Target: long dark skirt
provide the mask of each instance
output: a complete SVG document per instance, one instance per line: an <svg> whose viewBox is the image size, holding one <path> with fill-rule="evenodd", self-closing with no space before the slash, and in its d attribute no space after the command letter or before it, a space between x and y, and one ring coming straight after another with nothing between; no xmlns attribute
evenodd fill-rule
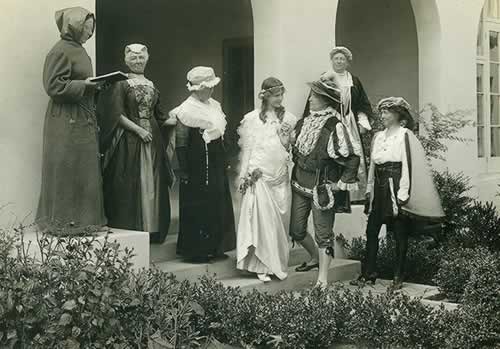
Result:
<svg viewBox="0 0 500 349"><path fill-rule="evenodd" d="M143 231L147 229L143 220L143 211L141 195L141 151L142 141L135 135L125 130L119 141L112 157L104 172L104 204L109 226L116 228ZM151 144L152 152L152 163L147 164L153 167L155 197L158 203L157 231L150 231L152 240L163 241L168 232L170 223L169 179L168 164L165 158L165 153L158 139L154 138Z"/></svg>
<svg viewBox="0 0 500 349"><path fill-rule="evenodd" d="M191 128L189 136L189 144L187 153L189 183L185 184L181 183L179 203L180 207L180 227L177 245L177 253L187 258L214 256L234 249L236 245L235 225L233 209L226 168L224 145L221 139L205 144L198 129Z"/></svg>

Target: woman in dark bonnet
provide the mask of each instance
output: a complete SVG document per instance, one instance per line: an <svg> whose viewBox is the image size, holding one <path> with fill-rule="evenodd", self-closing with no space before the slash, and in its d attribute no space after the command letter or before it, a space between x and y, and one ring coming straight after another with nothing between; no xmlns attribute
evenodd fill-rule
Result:
<svg viewBox="0 0 500 349"><path fill-rule="evenodd" d="M61 38L47 54L43 72L43 85L50 98L45 118L43 141L42 174L41 192L38 206L37 221L42 227L54 224L72 225L76 227L93 226L102 226L106 224L103 206L102 184L97 135L97 123L95 113L94 97L98 86L89 80L93 73L91 59L82 45L93 35L95 27L95 19L92 13L80 6L57 11L55 17Z"/></svg>

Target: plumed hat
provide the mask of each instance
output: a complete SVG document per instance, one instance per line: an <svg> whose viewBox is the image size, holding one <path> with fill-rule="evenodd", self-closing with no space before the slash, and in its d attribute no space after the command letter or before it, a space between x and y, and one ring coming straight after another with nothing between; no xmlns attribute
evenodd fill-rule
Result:
<svg viewBox="0 0 500 349"><path fill-rule="evenodd" d="M309 86L313 92L324 97L330 101L340 104L341 102L341 92L339 88L335 82L331 80L317 80L312 82L308 83L308 87Z"/></svg>

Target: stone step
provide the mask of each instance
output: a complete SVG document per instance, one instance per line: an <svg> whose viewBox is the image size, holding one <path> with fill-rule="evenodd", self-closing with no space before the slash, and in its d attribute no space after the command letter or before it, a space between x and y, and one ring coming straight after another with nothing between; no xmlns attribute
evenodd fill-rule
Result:
<svg viewBox="0 0 500 349"><path fill-rule="evenodd" d="M200 276L207 275L215 275L216 279L221 279L245 275L245 272L237 270L236 265L236 250L225 253L230 257L224 260L217 260L210 263L197 264L189 263L181 259L170 260L157 263L153 263L158 269L175 275L177 279L182 280L196 281ZM296 266L309 259L308 253L302 248L297 246L290 250L289 266Z"/></svg>
<svg viewBox="0 0 500 349"><path fill-rule="evenodd" d="M150 244L150 259L151 263L157 263L169 261L172 261L178 258L176 254L176 247L178 234L171 232L167 237L163 244Z"/></svg>
<svg viewBox="0 0 500 349"><path fill-rule="evenodd" d="M296 272L291 266L287 279L281 281L275 278L270 282L265 283L261 281L254 275L243 275L224 278L220 280L224 286L241 288L245 292L249 292L255 289L256 290L274 293L284 290L298 290L314 286L317 278L317 270L306 272ZM343 259L334 259L329 270L329 282L348 280L353 279L358 276L361 270L361 263L358 261Z"/></svg>

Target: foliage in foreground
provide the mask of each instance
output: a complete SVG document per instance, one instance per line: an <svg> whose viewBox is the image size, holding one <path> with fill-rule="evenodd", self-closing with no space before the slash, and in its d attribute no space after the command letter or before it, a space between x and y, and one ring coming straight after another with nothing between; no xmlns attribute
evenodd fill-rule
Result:
<svg viewBox="0 0 500 349"><path fill-rule="evenodd" d="M465 287L464 308L469 306L473 311L462 310L453 312L426 307L417 299L411 299L404 295L392 294L362 296L361 291L350 291L338 286L325 291L309 290L294 293L282 292L276 295L254 292L247 294L238 289L225 287L210 278L202 278L198 284L179 282L169 275L157 270L134 272L130 269L131 251L121 251L118 245L106 240L100 244L95 238L85 239L76 238L55 240L46 236L40 236L43 259L37 262L26 253L26 246L21 244L17 256L9 255L14 243L14 239L0 239L0 347L23 348L147 348L152 338L167 348L203 348L210 339L247 348L327 348L338 342L354 343L365 348L467 348L493 347L498 341L498 323L483 321L498 313L498 295L493 287L498 280L498 274L485 270ZM467 330L457 334L456 328Z"/></svg>

